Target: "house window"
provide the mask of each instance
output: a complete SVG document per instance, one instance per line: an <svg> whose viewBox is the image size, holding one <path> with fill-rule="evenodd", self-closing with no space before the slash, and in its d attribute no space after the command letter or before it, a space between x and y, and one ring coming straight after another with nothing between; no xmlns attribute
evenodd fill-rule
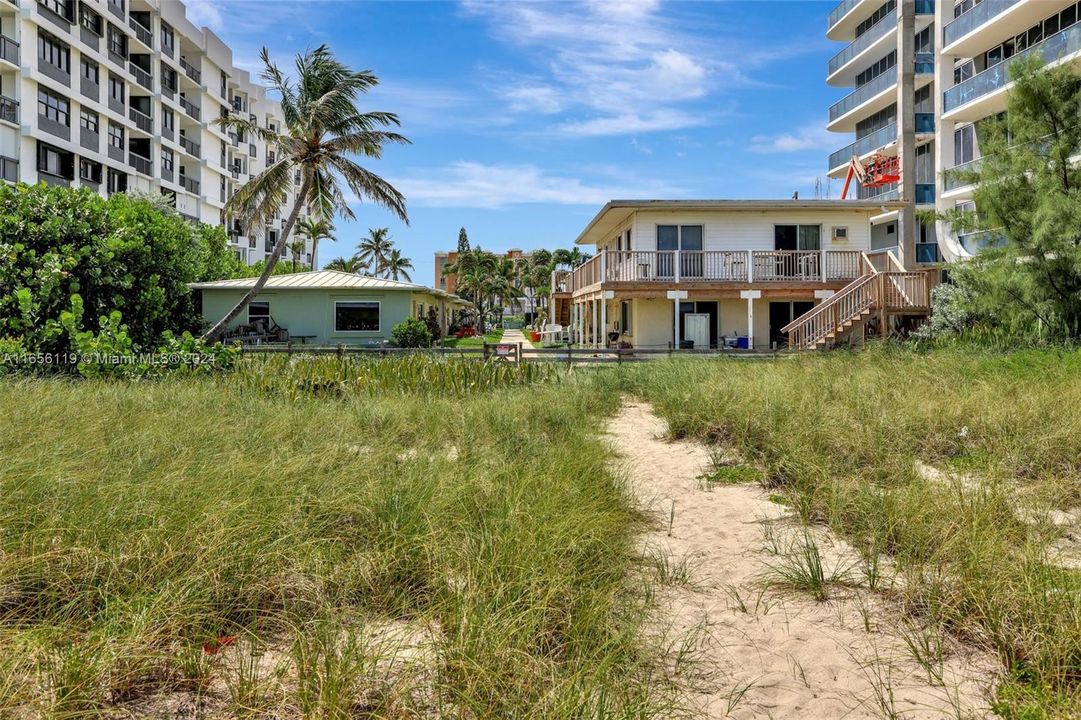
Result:
<svg viewBox="0 0 1081 720"><path fill-rule="evenodd" d="M87 181L96 184L100 184L102 177L102 166L98 163L84 158L80 160L80 180Z"/></svg>
<svg viewBox="0 0 1081 720"><path fill-rule="evenodd" d="M122 149L124 148L124 128L110 121L108 133L110 146Z"/></svg>
<svg viewBox="0 0 1081 720"><path fill-rule="evenodd" d="M632 312L631 301L622 301L620 311L620 330L623 334L632 335Z"/></svg>
<svg viewBox="0 0 1081 720"><path fill-rule="evenodd" d="M122 79L110 74L109 81L109 89L110 99L123 105L125 98L125 85Z"/></svg>
<svg viewBox="0 0 1081 720"><path fill-rule="evenodd" d="M80 6L80 21L81 25L99 37L103 36L102 25L102 19L100 15L88 8L83 2Z"/></svg>
<svg viewBox="0 0 1081 720"><path fill-rule="evenodd" d="M821 225L775 225L775 250L782 251L817 251L821 249Z"/></svg>
<svg viewBox="0 0 1081 720"><path fill-rule="evenodd" d="M271 319L270 310L270 301L252 301L248 306L248 324L252 324L258 321L263 321L269 323Z"/></svg>
<svg viewBox="0 0 1081 720"><path fill-rule="evenodd" d="M40 59L56 67L66 73L70 73L70 51L67 45L63 43L56 38L44 32L39 30L38 38L39 54Z"/></svg>
<svg viewBox="0 0 1081 720"><path fill-rule="evenodd" d="M68 101L47 91L39 89L38 98L39 114L44 117L65 126L70 126L70 106Z"/></svg>
<svg viewBox="0 0 1081 720"><path fill-rule="evenodd" d="M380 328L380 303L376 301L337 301L335 305L335 332L377 332Z"/></svg>
<svg viewBox="0 0 1081 720"><path fill-rule="evenodd" d="M99 118L97 114L83 107L80 111L80 127L88 131L95 133L99 133Z"/></svg>
<svg viewBox="0 0 1081 720"><path fill-rule="evenodd" d="M127 58L128 52L128 40L126 35L110 23L108 29L108 48L111 53L122 58Z"/></svg>
<svg viewBox="0 0 1081 720"><path fill-rule="evenodd" d="M84 79L95 84L99 84L99 68L97 64L84 57L81 60L81 74Z"/></svg>

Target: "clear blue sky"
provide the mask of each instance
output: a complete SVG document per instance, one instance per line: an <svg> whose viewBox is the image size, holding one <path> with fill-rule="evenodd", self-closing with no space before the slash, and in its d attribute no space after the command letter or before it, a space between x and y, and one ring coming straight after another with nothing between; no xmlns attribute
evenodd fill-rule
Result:
<svg viewBox="0 0 1081 720"><path fill-rule="evenodd" d="M413 279L431 284L434 251L455 247L459 227L466 227L472 242L490 250L568 246L605 201L615 198L777 198L813 195L816 177L825 181L826 156L846 143L845 137L825 132L826 107L845 92L825 85L826 61L843 46L825 39L826 16L836 1L654 2L464 0L444 3L251 0L188 0L189 17L214 29L233 49L237 64L257 71L259 47L266 43L275 59L287 66L297 52L326 43L351 66L374 71L382 84L365 98L365 108L397 112L413 145L390 148L383 159L366 163L406 193L411 223L408 227L374 205L356 205L357 222L338 222L338 242L321 247L321 261L349 253L368 227L389 226L395 242L417 267Z"/></svg>

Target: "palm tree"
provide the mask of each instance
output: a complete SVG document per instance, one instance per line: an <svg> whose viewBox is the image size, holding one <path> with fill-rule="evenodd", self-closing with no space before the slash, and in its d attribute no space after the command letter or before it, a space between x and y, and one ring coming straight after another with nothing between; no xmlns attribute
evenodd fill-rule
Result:
<svg viewBox="0 0 1081 720"><path fill-rule="evenodd" d="M401 255L400 251L396 249L392 249L389 256L386 260L384 266L384 272L385 276L396 281L401 277L407 282L411 282L411 277L408 271L414 270L411 260Z"/></svg>
<svg viewBox="0 0 1081 720"><path fill-rule="evenodd" d="M337 241L333 234L335 229L332 222L324 218L302 218L297 225L297 234L302 236L311 241L312 246L311 257L311 266L313 270L318 268L317 251L318 245L321 240Z"/></svg>
<svg viewBox="0 0 1081 720"><path fill-rule="evenodd" d="M345 258L339 257L333 259L327 263L324 269L329 270L333 270L355 274L366 274L369 269L368 265L359 260L355 257Z"/></svg>
<svg viewBox="0 0 1081 720"><path fill-rule="evenodd" d="M408 223L404 197L392 184L353 161L350 155L380 158L384 143L409 144L408 138L386 129L401 125L395 114L378 111L361 113L356 106L360 96L378 84L378 78L369 71L353 71L335 58L326 44L295 58L296 83L270 61L268 48L263 48L260 56L265 66L262 77L279 96L284 121L280 132L263 126L255 121L232 114L216 121L222 128L261 138L279 159L241 187L225 206L226 215L239 218L246 227L265 227L277 213L293 186L295 172L300 178L300 186L292 209L260 277L236 305L203 336L210 341L217 338L263 288L285 248L302 209L318 217L330 219L338 215L348 219L355 218L342 187L343 182L353 196L370 199Z"/></svg>
<svg viewBox="0 0 1081 720"><path fill-rule="evenodd" d="M364 238L358 243L356 257L367 265L372 266L374 275L379 276L382 272L393 248L393 242L389 235L389 228L370 228L368 237Z"/></svg>
<svg viewBox="0 0 1081 720"><path fill-rule="evenodd" d="M298 234L287 244L292 254L292 272L297 272L297 260L304 252L306 244L305 239Z"/></svg>

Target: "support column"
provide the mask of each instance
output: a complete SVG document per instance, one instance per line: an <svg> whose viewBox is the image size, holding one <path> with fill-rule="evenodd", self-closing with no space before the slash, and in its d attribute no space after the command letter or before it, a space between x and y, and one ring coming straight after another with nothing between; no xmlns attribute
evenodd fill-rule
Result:
<svg viewBox="0 0 1081 720"><path fill-rule="evenodd" d="M688 295L687 291L671 290L666 293L667 298L673 301L674 316L673 349L678 350L681 339L681 331L679 319L679 308L681 300L687 299Z"/></svg>
<svg viewBox="0 0 1081 720"><path fill-rule="evenodd" d="M740 298L747 300L747 326L748 350L754 350L754 317L753 304L755 299L760 299L762 295L762 291L758 290L744 290L740 292Z"/></svg>
<svg viewBox="0 0 1081 720"><path fill-rule="evenodd" d="M915 0L901 0L897 3L898 21L897 67L898 77L897 92L900 168L900 199L905 203L898 213L898 242L902 265L908 270L915 269L916 218L915 214L916 188L915 107L914 103L915 55ZM936 85L936 92L942 91Z"/></svg>
<svg viewBox="0 0 1081 720"><path fill-rule="evenodd" d="M593 348L598 348L598 336L599 310L597 300L595 298L591 300L592 326L591 339Z"/></svg>
<svg viewBox="0 0 1081 720"><path fill-rule="evenodd" d="M608 322L608 302L614 298L615 293L612 290L602 291L601 298L601 322L600 326L601 332L601 342L603 347L607 348Z"/></svg>

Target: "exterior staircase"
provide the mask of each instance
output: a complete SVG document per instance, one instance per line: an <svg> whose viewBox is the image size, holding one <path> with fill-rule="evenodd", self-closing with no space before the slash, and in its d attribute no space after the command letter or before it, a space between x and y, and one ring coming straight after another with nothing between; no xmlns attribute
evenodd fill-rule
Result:
<svg viewBox="0 0 1081 720"><path fill-rule="evenodd" d="M906 271L890 251L875 253L861 253L861 275L838 292L783 328L788 337L790 350L808 350L829 347L850 335L854 328L862 329L865 322L877 316L879 320L879 333L885 333L888 317L893 315L926 316L930 311L930 289L929 274L924 271Z"/></svg>

